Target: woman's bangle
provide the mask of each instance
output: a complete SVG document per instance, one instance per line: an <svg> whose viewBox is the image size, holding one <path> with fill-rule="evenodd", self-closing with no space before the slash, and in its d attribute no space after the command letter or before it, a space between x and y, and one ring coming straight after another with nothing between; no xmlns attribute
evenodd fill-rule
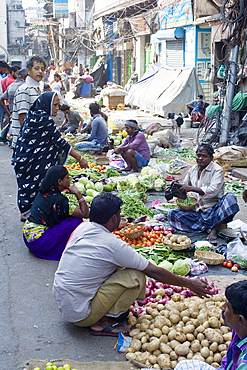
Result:
<svg viewBox="0 0 247 370"><path fill-rule="evenodd" d="M82 197L79 201L78 199L78 202L79 204L83 202L84 200L85 202L85 198Z"/></svg>
<svg viewBox="0 0 247 370"><path fill-rule="evenodd" d="M79 162L84 158L82 156L81 156L78 162Z"/></svg>

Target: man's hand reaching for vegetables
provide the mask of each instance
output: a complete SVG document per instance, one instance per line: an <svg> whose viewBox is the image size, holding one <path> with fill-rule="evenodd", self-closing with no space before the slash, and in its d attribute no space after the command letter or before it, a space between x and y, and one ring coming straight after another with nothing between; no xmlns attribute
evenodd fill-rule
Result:
<svg viewBox="0 0 247 370"><path fill-rule="evenodd" d="M205 297L209 295L210 295L214 294L206 289L210 289L210 288L207 283L203 282L200 278L193 278L191 279L187 279L190 281L191 285L190 287L187 285L189 288L191 290L200 297Z"/></svg>

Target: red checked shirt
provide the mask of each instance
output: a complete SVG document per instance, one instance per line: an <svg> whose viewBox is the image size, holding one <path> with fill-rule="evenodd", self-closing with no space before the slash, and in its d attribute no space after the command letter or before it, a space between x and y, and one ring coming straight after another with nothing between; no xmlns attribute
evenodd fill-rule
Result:
<svg viewBox="0 0 247 370"><path fill-rule="evenodd" d="M246 370L247 368L247 336L240 340L236 333L233 330L232 336L232 340L228 348L226 356L222 359L222 366L219 367L218 370Z"/></svg>
<svg viewBox="0 0 247 370"><path fill-rule="evenodd" d="M224 193L224 174L222 168L214 162L210 162L207 167L203 169L199 177L198 169L198 165L193 166L188 172L184 180L184 184L195 187L201 188L205 195L200 195L196 193L193 194L197 199L198 202L197 211L199 210L204 211L214 205L223 197Z"/></svg>

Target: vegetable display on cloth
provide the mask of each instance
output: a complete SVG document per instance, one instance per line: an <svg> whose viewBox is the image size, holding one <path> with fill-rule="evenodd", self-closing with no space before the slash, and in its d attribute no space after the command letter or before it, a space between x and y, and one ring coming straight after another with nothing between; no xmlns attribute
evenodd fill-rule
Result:
<svg viewBox="0 0 247 370"><path fill-rule="evenodd" d="M121 193L120 192L118 196L122 199L123 203L121 207L121 214L122 214L127 217L131 217L136 218L145 215L149 215L147 216L153 217L154 213L150 208L146 207L145 206L144 204L138 197L129 195L125 195Z"/></svg>
<svg viewBox="0 0 247 370"><path fill-rule="evenodd" d="M241 180L239 180L233 183L228 181L226 182L225 183L225 193L229 193L228 192L235 194L238 197L242 197L242 194L245 188L245 186Z"/></svg>
<svg viewBox="0 0 247 370"><path fill-rule="evenodd" d="M192 254L189 252L173 252L168 246L163 243L159 243L161 244L156 244L152 246L146 247L134 246L135 250L147 259L153 261L158 266L161 262L166 261L173 263L178 260L187 258Z"/></svg>
<svg viewBox="0 0 247 370"><path fill-rule="evenodd" d="M220 366L222 358L225 356L232 337L231 330L224 325L221 308L226 299L223 295L217 294L209 298L201 298L194 296L186 299L183 294L183 290L178 293L173 292L177 288L173 286L169 301L163 298L164 303L155 302L151 302L146 309L141 308L133 308L129 315L129 321L130 325L135 326L129 334L132 338L130 346L126 351L126 360L135 360L147 366L157 369L169 368L174 369L179 361L187 359L192 359L202 361L216 368ZM160 288L155 291L156 298L165 290L169 288ZM178 286L177 289L183 289Z"/></svg>
<svg viewBox="0 0 247 370"><path fill-rule="evenodd" d="M194 150L187 148L178 149L172 148L167 148L163 151L166 156L177 157L182 159L193 160L196 158L196 153Z"/></svg>

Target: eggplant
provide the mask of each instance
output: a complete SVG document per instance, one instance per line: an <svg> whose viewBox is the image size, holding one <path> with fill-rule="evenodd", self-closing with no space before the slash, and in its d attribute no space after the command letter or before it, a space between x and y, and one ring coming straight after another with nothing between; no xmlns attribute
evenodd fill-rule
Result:
<svg viewBox="0 0 247 370"><path fill-rule="evenodd" d="M134 220L134 218L133 217L129 217L127 218L129 223L133 222Z"/></svg>
<svg viewBox="0 0 247 370"><path fill-rule="evenodd" d="M144 222L146 219L146 214L145 216L141 216L134 220L136 221L134 221L135 223Z"/></svg>

